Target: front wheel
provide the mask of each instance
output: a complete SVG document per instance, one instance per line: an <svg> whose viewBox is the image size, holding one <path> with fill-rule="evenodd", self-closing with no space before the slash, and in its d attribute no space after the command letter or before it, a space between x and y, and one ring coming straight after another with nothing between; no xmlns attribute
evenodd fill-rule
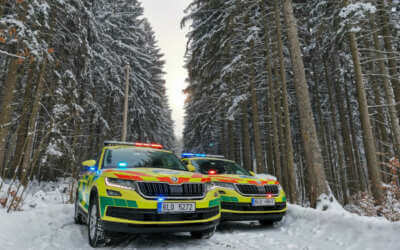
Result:
<svg viewBox="0 0 400 250"><path fill-rule="evenodd" d="M104 230L102 225L103 225L99 212L98 202L96 197L95 197L91 200L88 213L88 235L89 243L92 247L97 248L95 247L103 246L109 242L110 241L106 238L106 234Z"/></svg>
<svg viewBox="0 0 400 250"><path fill-rule="evenodd" d="M274 225L273 224L274 222L278 222L282 220L283 216L281 216L281 217L273 219L265 220L259 220L259 223L264 226Z"/></svg>
<svg viewBox="0 0 400 250"><path fill-rule="evenodd" d="M216 226L215 226L211 228L206 230L201 231L197 231L191 232L191 237L197 239L207 239L211 238L214 234L216 230Z"/></svg>

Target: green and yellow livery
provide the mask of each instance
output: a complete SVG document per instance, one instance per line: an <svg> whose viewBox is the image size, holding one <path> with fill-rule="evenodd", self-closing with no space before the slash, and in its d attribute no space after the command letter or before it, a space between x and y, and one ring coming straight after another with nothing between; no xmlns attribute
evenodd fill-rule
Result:
<svg viewBox="0 0 400 250"><path fill-rule="evenodd" d="M259 177L252 172L244 169L233 161L227 160L220 156L188 153L184 153L181 160L190 171L208 175L212 180L214 186L218 189L221 196L221 204L222 220L231 220L235 221L242 220L259 220L261 224L269 224L276 221L280 221L283 217L287 209L285 193L278 181L272 176Z"/></svg>
<svg viewBox="0 0 400 250"><path fill-rule="evenodd" d="M88 236L90 245L94 247L108 243L115 232L138 233L163 232L191 232L192 236L198 238L211 237L214 232L220 218L220 195L211 183L211 179L206 175L188 172L179 160L172 152L163 150L161 145L157 144L110 142L106 142L97 161L91 160L83 162L84 167L78 185L75 207L75 223L88 222Z"/></svg>

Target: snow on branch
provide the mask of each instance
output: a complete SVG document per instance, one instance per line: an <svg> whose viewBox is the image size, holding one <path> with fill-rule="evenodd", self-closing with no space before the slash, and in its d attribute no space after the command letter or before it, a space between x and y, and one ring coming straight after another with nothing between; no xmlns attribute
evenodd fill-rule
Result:
<svg viewBox="0 0 400 250"><path fill-rule="evenodd" d="M359 3L350 4L340 10L339 16L343 19L341 26L344 27L348 26L349 27L351 32L355 32L356 33L360 31L361 31L361 27L359 27L360 22L368 18L369 15L372 14L376 13L376 8L373 4L369 3L365 3L357 2Z"/></svg>
<svg viewBox="0 0 400 250"><path fill-rule="evenodd" d="M25 59L25 57L14 54L12 54L2 50L0 50L0 54L3 54L4 55L13 57L18 58Z"/></svg>
<svg viewBox="0 0 400 250"><path fill-rule="evenodd" d="M233 101L232 105L229 109L227 113L227 119L230 120L234 120L234 117L237 112L239 106L241 102L246 100L248 99L248 95L247 94L243 94L243 95L238 96L233 99Z"/></svg>

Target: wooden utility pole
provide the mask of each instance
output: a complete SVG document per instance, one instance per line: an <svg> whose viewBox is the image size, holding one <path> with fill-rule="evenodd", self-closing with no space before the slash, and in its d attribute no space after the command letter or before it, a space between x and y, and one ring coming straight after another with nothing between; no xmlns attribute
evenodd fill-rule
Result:
<svg viewBox="0 0 400 250"><path fill-rule="evenodd" d="M129 82L130 70L130 66L128 63L126 66L126 78L125 91L124 104L123 123L122 132L122 136L121 140L124 141L126 141L127 133L127 125L128 111L128 107L129 89Z"/></svg>

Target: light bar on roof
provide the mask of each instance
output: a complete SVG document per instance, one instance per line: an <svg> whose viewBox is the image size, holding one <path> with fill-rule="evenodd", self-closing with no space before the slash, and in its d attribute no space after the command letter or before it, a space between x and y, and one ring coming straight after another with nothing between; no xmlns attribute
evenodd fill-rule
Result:
<svg viewBox="0 0 400 250"><path fill-rule="evenodd" d="M209 155L205 154L191 153L182 153L181 156L181 158L192 158L196 157L211 158L224 158L224 156L220 155Z"/></svg>
<svg viewBox="0 0 400 250"><path fill-rule="evenodd" d="M131 142L114 141L104 141L104 146L120 145L129 145L133 146L136 144Z"/></svg>
<svg viewBox="0 0 400 250"><path fill-rule="evenodd" d="M157 149L161 149L164 147L160 144L152 143L137 143L139 142L135 143L135 146L138 147L148 147Z"/></svg>
<svg viewBox="0 0 400 250"><path fill-rule="evenodd" d="M206 155L204 154L186 153L182 153L181 157L184 158L199 157L206 157Z"/></svg>
<svg viewBox="0 0 400 250"><path fill-rule="evenodd" d="M112 146L125 145L129 146L142 147L158 149L163 149L163 147L161 144L151 143L132 142L131 142L113 141L104 141L104 146Z"/></svg>
<svg viewBox="0 0 400 250"><path fill-rule="evenodd" d="M206 155L206 157L213 158L226 158L222 155Z"/></svg>

